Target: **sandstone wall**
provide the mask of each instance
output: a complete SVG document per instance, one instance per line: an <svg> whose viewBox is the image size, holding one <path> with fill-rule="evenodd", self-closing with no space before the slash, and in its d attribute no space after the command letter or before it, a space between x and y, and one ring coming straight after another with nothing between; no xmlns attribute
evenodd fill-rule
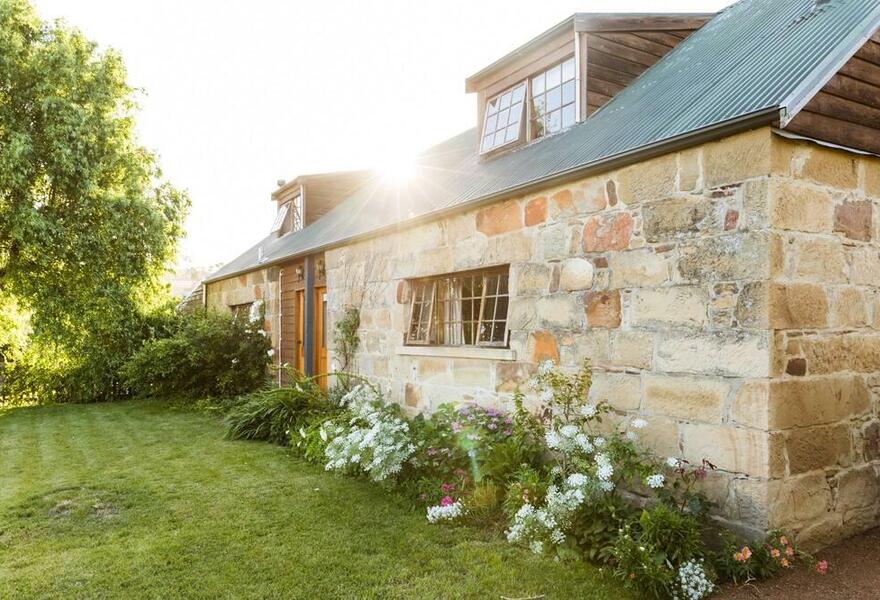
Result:
<svg viewBox="0 0 880 600"><path fill-rule="evenodd" d="M770 300L769 324L774 333L772 377L769 383L767 427L786 449L778 480L770 483L767 503L772 506L771 525L799 531L806 540L819 546L880 523L880 403L878 399L880 360L880 227L880 160L779 138L775 140L783 166L781 176L772 180L770 222L780 241L772 265L772 281L762 293Z"/></svg>
<svg viewBox="0 0 880 600"><path fill-rule="evenodd" d="M549 358L573 369L586 357L595 365L594 399L609 400L620 416L640 414L651 424L644 435L659 454L713 460L720 469L705 485L723 519L752 532L782 525L820 542L835 537L834 527L860 528L876 517L876 478L871 478L880 450L880 432L872 373L880 367L880 338L874 337L880 257L875 246L878 212L866 198L880 187L877 163L835 150L789 141L764 128L581 181L515 198L327 252L331 321L346 304L362 307L358 371L381 384L393 399L413 411L434 409L440 403L473 401L504 406L530 377L539 361ZM407 279L502 264L510 264L510 352L459 352L403 348L407 323Z"/></svg>

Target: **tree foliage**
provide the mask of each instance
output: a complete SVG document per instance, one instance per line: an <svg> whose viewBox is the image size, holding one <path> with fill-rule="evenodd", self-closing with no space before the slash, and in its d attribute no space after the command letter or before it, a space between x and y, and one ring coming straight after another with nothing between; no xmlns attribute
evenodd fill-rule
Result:
<svg viewBox="0 0 880 600"><path fill-rule="evenodd" d="M104 394L116 395L114 369L139 346L150 327L149 317L162 303L159 278L174 254L188 204L187 196L163 181L156 157L138 144L135 133L135 91L127 84L124 64L116 51L99 49L96 44L62 23L43 23L25 0L0 0L0 296L14 299L20 307L31 312L30 354L53 352L52 369L63 368L85 379L64 394L71 400L93 400Z"/></svg>

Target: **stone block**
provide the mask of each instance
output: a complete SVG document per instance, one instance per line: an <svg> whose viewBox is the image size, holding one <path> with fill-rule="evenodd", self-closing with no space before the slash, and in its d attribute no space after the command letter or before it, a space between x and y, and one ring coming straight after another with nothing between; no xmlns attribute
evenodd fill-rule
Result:
<svg viewBox="0 0 880 600"><path fill-rule="evenodd" d="M737 232L718 236L696 239L682 246L680 250L679 271L684 280L693 282L767 279L769 274L770 239L767 233L741 233Z"/></svg>
<svg viewBox="0 0 880 600"><path fill-rule="evenodd" d="M582 258L573 258L563 262L561 266L559 285L560 290L571 291L584 290L592 287L594 278L594 268L591 262Z"/></svg>
<svg viewBox="0 0 880 600"><path fill-rule="evenodd" d="M770 364L770 340L768 332L746 333L742 332L696 333L668 332L662 336L657 345L656 369L662 372L715 375L737 377L768 377Z"/></svg>
<svg viewBox="0 0 880 600"><path fill-rule="evenodd" d="M796 429L789 432L786 438L786 448L789 464L789 470L792 475L832 467L851 465L852 447L850 431L847 425L832 425L801 429Z"/></svg>
<svg viewBox="0 0 880 600"><path fill-rule="evenodd" d="M627 212L609 214L603 214L590 217L585 223L582 236L582 247L584 252L595 252L618 251L628 249L634 225L633 216Z"/></svg>
<svg viewBox="0 0 880 600"><path fill-rule="evenodd" d="M661 416L640 415L647 421L648 425L637 433L640 444L649 449L660 456L680 456L682 446L679 436L679 425L675 420Z"/></svg>
<svg viewBox="0 0 880 600"><path fill-rule="evenodd" d="M629 205L665 197L674 192L677 176L677 158L675 154L669 154L634 165L619 172L617 178L616 194L624 204Z"/></svg>
<svg viewBox="0 0 880 600"><path fill-rule="evenodd" d="M788 329L819 328L826 327L828 323L828 310L829 306L825 291L822 286L808 283L793 283L785 284L775 283L770 285L770 327L776 329Z"/></svg>
<svg viewBox="0 0 880 600"><path fill-rule="evenodd" d="M504 393L514 392L518 390L526 391L528 381L536 372L536 365L530 363L518 362L499 361L495 363L495 373L496 391Z"/></svg>
<svg viewBox="0 0 880 600"><path fill-rule="evenodd" d="M748 180L742 187L742 203L743 213L740 220L741 225L747 230L759 230L769 226L771 210L771 184L769 179Z"/></svg>
<svg viewBox="0 0 880 600"><path fill-rule="evenodd" d="M867 196L880 199L880 160L873 158L863 158L864 182L865 182L864 189Z"/></svg>
<svg viewBox="0 0 880 600"><path fill-rule="evenodd" d="M848 256L850 269L850 282L854 284L880 286L880 251L876 247L868 246L859 246L851 250Z"/></svg>
<svg viewBox="0 0 880 600"><path fill-rule="evenodd" d="M524 212L524 222L526 226L533 226L538 225L546 221L548 212L547 207L547 198L542 196L531 200L526 204Z"/></svg>
<svg viewBox="0 0 880 600"><path fill-rule="evenodd" d="M591 402L607 401L613 408L619 411L633 411L639 408L641 400L641 387L640 376L636 374L616 373L610 373L596 370L593 374L592 385L588 396Z"/></svg>
<svg viewBox="0 0 880 600"><path fill-rule="evenodd" d="M864 327L868 325L868 302L862 290L856 287L846 286L837 289L835 295L832 323L833 327L851 327L853 328Z"/></svg>
<svg viewBox="0 0 880 600"><path fill-rule="evenodd" d="M710 188L737 182L756 177L769 175L771 171L771 144L772 134L769 128L761 128L708 144L703 147L703 169L705 186Z"/></svg>
<svg viewBox="0 0 880 600"><path fill-rule="evenodd" d="M406 407L417 408L421 407L421 401L420 386L412 383L406 383L405 386L404 399Z"/></svg>
<svg viewBox="0 0 880 600"><path fill-rule="evenodd" d="M671 277L672 260L668 254L656 253L649 249L641 249L632 251L612 254L608 258L611 271L610 286L615 288L658 286L668 282Z"/></svg>
<svg viewBox="0 0 880 600"><path fill-rule="evenodd" d="M873 465L866 465L851 469L837 476L837 489L835 509L839 512L848 512L856 509L874 506L880 499L880 479Z"/></svg>
<svg viewBox="0 0 880 600"><path fill-rule="evenodd" d="M584 321L584 313L574 294L557 293L539 298L537 302L537 314L539 327L548 329L553 328L573 329L583 327Z"/></svg>
<svg viewBox="0 0 880 600"><path fill-rule="evenodd" d="M653 243L669 241L699 231L701 222L705 220L711 209L711 205L708 199L702 196L689 196L685 197L671 197L656 202L646 203L642 209L642 228L646 241Z"/></svg>
<svg viewBox="0 0 880 600"><path fill-rule="evenodd" d="M810 373L816 375L834 373L840 371L851 371L857 373L872 373L880 370L880 335L874 334L842 333L828 336L815 336L806 337L800 340L800 345Z"/></svg>
<svg viewBox="0 0 880 600"><path fill-rule="evenodd" d="M454 269L458 271L476 268L484 265L487 253L488 243L487 239L482 236L476 236L457 243L454 249Z"/></svg>
<svg viewBox="0 0 880 600"><path fill-rule="evenodd" d="M826 185L841 189L855 189L858 185L857 157L849 153L814 145L809 148L809 152L806 158L795 172L796 175Z"/></svg>
<svg viewBox="0 0 880 600"><path fill-rule="evenodd" d="M778 228L806 232L826 233L832 231L832 213L833 199L829 193L823 190L804 185L794 180L783 179L774 181L773 190L773 208L771 225Z"/></svg>
<svg viewBox="0 0 880 600"><path fill-rule="evenodd" d="M873 421L863 426L860 437L861 449L861 454L864 460L869 461L875 461L880 459L880 421Z"/></svg>
<svg viewBox="0 0 880 600"><path fill-rule="evenodd" d="M676 325L694 327L702 327L708 322L708 296L704 288L696 286L676 286L674 287L648 288L640 288L633 291L630 317L632 325L645 326L659 326Z"/></svg>
<svg viewBox="0 0 880 600"><path fill-rule="evenodd" d="M454 359L452 365L451 369L454 385L490 389L494 388L492 380L494 370L491 361L481 360Z"/></svg>
<svg viewBox="0 0 880 600"><path fill-rule="evenodd" d="M530 260L532 257L532 237L528 234L524 232L517 232L490 238L487 244L485 260L484 264L493 265Z"/></svg>
<svg viewBox="0 0 880 600"><path fill-rule="evenodd" d="M734 315L738 324L743 327L752 328L769 328L770 296L770 283L762 282L749 282L743 285L741 290L737 296Z"/></svg>
<svg viewBox="0 0 880 600"><path fill-rule="evenodd" d="M731 408L731 417L736 424L759 429L768 429L770 396L770 382L765 380L745 380L735 392Z"/></svg>
<svg viewBox="0 0 880 600"><path fill-rule="evenodd" d="M765 432L722 425L702 424L681 424L684 458L698 465L704 457L713 462L718 468L728 472L744 474L759 477L767 477L769 473L769 460L768 453L769 435Z"/></svg>
<svg viewBox="0 0 880 600"><path fill-rule="evenodd" d="M530 362L536 364L544 361L549 360L556 364L559 364L559 350L556 337L551 333L547 331L534 331L529 334L527 349L528 356Z"/></svg>
<svg viewBox="0 0 880 600"><path fill-rule="evenodd" d="M620 326L621 320L621 312L620 293L618 289L604 292L591 292L586 294L585 301L585 307L587 323L588 327L616 328Z"/></svg>
<svg viewBox="0 0 880 600"><path fill-rule="evenodd" d="M847 200L835 207L834 216L834 231L842 233L848 238L861 241L870 241L872 237L873 215L872 216L873 203L869 200Z"/></svg>
<svg viewBox="0 0 880 600"><path fill-rule="evenodd" d="M417 376L420 382L435 384L448 384L452 383L452 375L450 369L450 361L444 358L424 357L416 360L416 368Z"/></svg>
<svg viewBox="0 0 880 600"><path fill-rule="evenodd" d="M560 350L562 359L561 364L567 367L580 367L584 359L590 359L593 365L600 365L606 363L610 356L610 333L608 329L588 329L584 332L565 336L562 341Z"/></svg>
<svg viewBox="0 0 880 600"><path fill-rule="evenodd" d="M517 201L507 201L502 203L489 206L479 210L476 214L476 230L488 236L493 236L521 229L524 225L522 208Z"/></svg>
<svg viewBox="0 0 880 600"><path fill-rule="evenodd" d="M818 236L799 236L790 241L785 250L789 273L792 278L824 283L842 283L846 281L846 268L842 243L838 239Z"/></svg>
<svg viewBox="0 0 880 600"><path fill-rule="evenodd" d="M507 322L510 330L527 330L537 326L538 321L537 304L537 299L526 297L515 297L509 300L508 317Z"/></svg>
<svg viewBox="0 0 880 600"><path fill-rule="evenodd" d="M855 416L863 415L870 407L870 398L868 390L862 378L849 375L838 375L830 377L776 380L770 383L769 426L774 429L783 429L831 424Z"/></svg>
<svg viewBox="0 0 880 600"><path fill-rule="evenodd" d="M678 189L681 191L695 191L700 189L701 185L701 170L702 152L700 148L690 149L679 154L679 182Z"/></svg>
<svg viewBox="0 0 880 600"><path fill-rule="evenodd" d="M552 223L541 229L538 235L538 245L541 251L542 257L546 260L558 260L569 256L570 227L564 223Z"/></svg>
<svg viewBox="0 0 880 600"><path fill-rule="evenodd" d="M644 375L644 409L649 413L674 417L682 420L720 423L724 401L730 390L730 385L722 380L715 380L703 378L666 376L658 375Z"/></svg>
<svg viewBox="0 0 880 600"><path fill-rule="evenodd" d="M638 369L651 369L653 357L653 338L650 334L633 331L622 331L618 330L611 335L611 361L613 365Z"/></svg>
<svg viewBox="0 0 880 600"><path fill-rule="evenodd" d="M831 507L832 495L830 487L823 473L814 473L808 475L770 482L768 486L769 504L771 508L770 528L786 528L799 524L817 521L827 514Z"/></svg>
<svg viewBox="0 0 880 600"><path fill-rule="evenodd" d="M575 206L578 213L593 213L603 210L607 207L608 203L606 195L606 188L605 181L600 179L589 179L577 188L578 192L575 196Z"/></svg>
<svg viewBox="0 0 880 600"><path fill-rule="evenodd" d="M548 265L540 263L518 263L511 266L514 283L514 287L517 296L521 296L542 295L547 293L550 281L550 269Z"/></svg>
<svg viewBox="0 0 880 600"><path fill-rule="evenodd" d="M575 200L576 195L580 197L582 191L578 189L576 194L570 189L563 189L551 195L549 205L552 210L551 214L553 218L567 217L572 216L576 213Z"/></svg>
<svg viewBox="0 0 880 600"><path fill-rule="evenodd" d="M768 529L768 486L766 481L746 478L736 478L731 483L733 489L734 505L734 516L740 521L763 530Z"/></svg>

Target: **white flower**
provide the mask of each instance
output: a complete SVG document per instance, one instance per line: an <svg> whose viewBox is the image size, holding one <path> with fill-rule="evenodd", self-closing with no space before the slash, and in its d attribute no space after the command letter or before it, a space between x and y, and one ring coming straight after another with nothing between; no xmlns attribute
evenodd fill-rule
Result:
<svg viewBox="0 0 880 600"><path fill-rule="evenodd" d="M541 375L545 375L549 373L553 370L554 366L552 360L546 360L541 362L538 368L538 373Z"/></svg>
<svg viewBox="0 0 880 600"><path fill-rule="evenodd" d="M583 474L579 473L575 473L568 476L566 480L567 485L574 487L581 487L587 484L589 480L587 476Z"/></svg>
<svg viewBox="0 0 880 600"><path fill-rule="evenodd" d="M265 337L266 335L267 337L267 332L264 330L259 328L258 333L259 334Z"/></svg>
<svg viewBox="0 0 880 600"><path fill-rule="evenodd" d="M270 357L274 356L275 352L275 350L270 348L267 352L267 355Z"/></svg>
<svg viewBox="0 0 880 600"><path fill-rule="evenodd" d="M553 390L546 389L540 393L539 398L542 403L550 403L553 399Z"/></svg>
<svg viewBox="0 0 880 600"><path fill-rule="evenodd" d="M612 465L608 464L602 464L597 469L597 477L602 481L608 481L613 475L614 470Z"/></svg>
<svg viewBox="0 0 880 600"><path fill-rule="evenodd" d="M656 474L646 477L646 483L650 488L655 489L663 487L665 480L665 476L662 474Z"/></svg>
<svg viewBox="0 0 880 600"><path fill-rule="evenodd" d="M538 389L539 385L540 385L537 379L533 377L528 380L527 384L529 388L534 390Z"/></svg>
<svg viewBox="0 0 880 600"><path fill-rule="evenodd" d="M715 588L714 584L710 581L702 565L702 561L690 560L680 566L678 574L678 581L681 591L683 600L700 600L708 596L713 592ZM675 597L679 597L677 593Z"/></svg>
<svg viewBox="0 0 880 600"><path fill-rule="evenodd" d="M305 438L306 436L306 432L303 427L300 427L298 431L299 434L301 438Z"/></svg>
<svg viewBox="0 0 880 600"><path fill-rule="evenodd" d="M631 426L636 429L641 429L645 428L648 424L647 421L641 418L636 418L631 421Z"/></svg>
<svg viewBox="0 0 880 600"><path fill-rule="evenodd" d="M529 545L532 552L536 554L543 554L543 546L542 542L538 540L533 540Z"/></svg>
<svg viewBox="0 0 880 600"><path fill-rule="evenodd" d="M326 430L325 427L321 427L320 432L320 437L323 442L327 442L328 440L328 435Z"/></svg>
<svg viewBox="0 0 880 600"><path fill-rule="evenodd" d="M580 407L580 412L583 417L587 418L591 418L596 415L597 409L595 405L591 404L586 404Z"/></svg>
<svg viewBox="0 0 880 600"><path fill-rule="evenodd" d="M674 457L670 457L666 459L666 464L671 468L677 468L680 466L680 462L678 458Z"/></svg>
<svg viewBox="0 0 880 600"><path fill-rule="evenodd" d="M579 433L575 438L575 442L582 451L586 453L593 453L594 448L585 434Z"/></svg>
<svg viewBox="0 0 880 600"><path fill-rule="evenodd" d="M574 425L568 424L560 428L559 432L563 437L568 438L572 438L576 436L579 432L579 428Z"/></svg>
<svg viewBox="0 0 880 600"><path fill-rule="evenodd" d="M601 481L597 484L601 490L605 492L609 492L613 491L614 487L614 486L613 482L609 481Z"/></svg>
<svg viewBox="0 0 880 600"><path fill-rule="evenodd" d="M231 360L231 364L235 365L236 364L240 361L239 360L238 358L234 358Z"/></svg>
<svg viewBox="0 0 880 600"><path fill-rule="evenodd" d="M593 441L593 445L597 447L597 448L601 448L605 446L606 442L605 438L600 436L597 436Z"/></svg>
<svg viewBox="0 0 880 600"><path fill-rule="evenodd" d="M549 449L555 449L559 447L560 441L559 435L556 431L545 431L545 443Z"/></svg>
<svg viewBox="0 0 880 600"><path fill-rule="evenodd" d="M463 508L460 500L448 505L440 505L432 506L427 509L427 520L431 523L435 523L442 520L452 520L462 515L463 513Z"/></svg>

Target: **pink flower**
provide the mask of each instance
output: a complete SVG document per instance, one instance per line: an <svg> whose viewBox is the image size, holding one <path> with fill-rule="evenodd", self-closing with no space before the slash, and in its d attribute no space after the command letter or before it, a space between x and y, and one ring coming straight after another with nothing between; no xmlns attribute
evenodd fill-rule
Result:
<svg viewBox="0 0 880 600"><path fill-rule="evenodd" d="M781 554L779 550L780 549L773 548L771 551L771 556L775 558L779 558Z"/></svg>
<svg viewBox="0 0 880 600"><path fill-rule="evenodd" d="M785 537L784 535L779 538L780 543L784 545L788 545L789 543L789 542L786 536Z"/></svg>
<svg viewBox="0 0 880 600"><path fill-rule="evenodd" d="M781 566L785 568L787 568L791 565L790 564L787 558L782 558L780 562Z"/></svg>
<svg viewBox="0 0 880 600"><path fill-rule="evenodd" d="M449 496L446 496L441 499L440 505L441 503L441 506L447 506L451 505L455 502L453 498Z"/></svg>
<svg viewBox="0 0 880 600"><path fill-rule="evenodd" d="M827 560L821 560L816 565L816 572L822 575L827 574L828 568L828 564Z"/></svg>
<svg viewBox="0 0 880 600"><path fill-rule="evenodd" d="M505 436L509 436L513 433L511 429L505 429L503 433L504 433Z"/></svg>
<svg viewBox="0 0 880 600"><path fill-rule="evenodd" d="M504 424L509 425L513 423L512 419L508 417L504 419Z"/></svg>
<svg viewBox="0 0 880 600"><path fill-rule="evenodd" d="M461 431L462 427L462 425L458 422L453 422L451 425L452 430L457 433Z"/></svg>
<svg viewBox="0 0 880 600"><path fill-rule="evenodd" d="M785 554L790 557L794 556L794 550L791 546L787 546L785 549Z"/></svg>
<svg viewBox="0 0 880 600"><path fill-rule="evenodd" d="M441 484L440 488L443 493L448 493L454 489L454 484L446 483L442 483L444 484Z"/></svg>

